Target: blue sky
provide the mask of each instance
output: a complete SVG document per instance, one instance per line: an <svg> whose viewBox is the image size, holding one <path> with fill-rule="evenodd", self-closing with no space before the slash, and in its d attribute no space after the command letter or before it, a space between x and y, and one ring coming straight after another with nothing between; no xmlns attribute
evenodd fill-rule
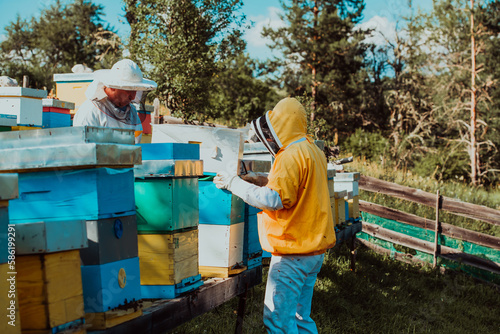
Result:
<svg viewBox="0 0 500 334"><path fill-rule="evenodd" d="M262 59L271 56L271 52L266 46L266 41L260 37L260 31L263 26L269 26L276 27L282 24L278 15L281 9L279 0L244 0L244 6L243 11L249 20L254 22L253 28L246 33L245 38L248 44L248 51L252 57ZM365 0L366 6L364 13L364 19L361 23L372 28L376 28L383 32L385 36L390 36L396 24L397 18L407 12L407 0ZM38 16L40 12L52 0L0 0L0 41L4 38L4 27L16 19L17 13L23 18L29 18L34 16ZM122 36L127 35L129 30L128 25L123 17L124 13L122 9L124 5L121 0L93 0L94 3L103 5L105 14L107 14L102 18L117 29ZM412 2L426 10L432 7L432 0L419 0Z"/></svg>

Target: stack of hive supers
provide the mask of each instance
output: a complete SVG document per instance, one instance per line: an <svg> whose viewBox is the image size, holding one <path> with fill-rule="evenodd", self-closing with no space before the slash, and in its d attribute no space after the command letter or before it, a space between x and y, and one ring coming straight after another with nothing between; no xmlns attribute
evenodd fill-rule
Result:
<svg viewBox="0 0 500 334"><path fill-rule="evenodd" d="M191 142L198 143L200 148L200 157L203 161L203 170L204 176L199 181L199 269L202 277L224 277L244 271L246 268L243 263L244 227L244 202L236 196L225 190L217 189L212 180L214 175L219 172L238 174L243 153L243 131L218 127L165 124L153 124L152 143L166 143L170 142L187 143Z"/></svg>
<svg viewBox="0 0 500 334"><path fill-rule="evenodd" d="M63 320L68 323L85 314L86 322L91 324L93 328L102 328L119 323L123 312L118 316L112 310L140 299L139 261L137 254L133 166L141 162L140 149L134 145L134 131L88 127L71 127L18 132L14 131L0 133L0 158L3 171L17 171L19 175L19 198L10 202L10 221L25 232L27 237L41 230L45 238L37 239L41 246L31 241L25 245L38 254L22 256L18 265L20 315L26 314L32 325L22 321L23 329L52 329L60 325ZM33 300L32 282L38 278L39 292L44 295ZM138 316L141 312L135 310L127 312ZM53 311L46 305L55 304ZM66 311L66 319L59 319ZM26 291L25 298L22 291Z"/></svg>
<svg viewBox="0 0 500 334"><path fill-rule="evenodd" d="M337 173L334 178L334 186L336 191L345 191L345 220L348 224L351 223L358 222L360 219L359 206L359 188L358 184L360 177L360 172L344 172L342 173Z"/></svg>
<svg viewBox="0 0 500 334"><path fill-rule="evenodd" d="M0 288L3 294L0 306L0 316L3 320L0 324L0 332L16 334L21 333L21 320L19 314L18 299L16 285L16 267L15 263L16 253L16 232L14 227L9 224L8 204L10 200L18 198L18 176L14 173L0 174Z"/></svg>
<svg viewBox="0 0 500 334"><path fill-rule="evenodd" d="M0 87L0 126L9 128L3 130L25 130L40 129L43 124L43 114L42 99L47 98L47 92L43 90L19 87Z"/></svg>
<svg viewBox="0 0 500 334"><path fill-rule="evenodd" d="M75 104L71 102L63 101L55 99L43 99L42 102L43 109L42 128L46 128L67 127L71 126L71 110L75 109Z"/></svg>
<svg viewBox="0 0 500 334"><path fill-rule="evenodd" d="M152 114L155 108L151 105L147 105L142 103L134 103L132 104L137 111L139 118L140 118L143 130L142 136L141 143L151 143L152 131Z"/></svg>
<svg viewBox="0 0 500 334"><path fill-rule="evenodd" d="M203 163L199 158L199 145L195 144L171 143L159 143L157 144L141 144L143 157L142 165L135 167L135 193L138 222L138 237L141 278L141 289L143 298L175 298L183 293L195 290L203 284L198 268L198 177L203 174Z"/></svg>

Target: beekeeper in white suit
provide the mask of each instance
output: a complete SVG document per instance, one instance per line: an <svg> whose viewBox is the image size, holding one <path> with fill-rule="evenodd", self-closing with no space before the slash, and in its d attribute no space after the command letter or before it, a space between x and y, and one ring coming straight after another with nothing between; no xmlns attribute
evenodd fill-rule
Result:
<svg viewBox="0 0 500 334"><path fill-rule="evenodd" d="M129 59L123 59L114 64L111 70L101 70L94 72L94 81L90 84L85 93L87 99L77 111L73 121L73 126L95 126L115 128L130 129L135 130L135 144L139 143L141 139L143 129L135 107L130 103L134 101L139 101L143 91L148 91L156 89L157 85L154 81L143 78L142 72L136 63Z"/></svg>

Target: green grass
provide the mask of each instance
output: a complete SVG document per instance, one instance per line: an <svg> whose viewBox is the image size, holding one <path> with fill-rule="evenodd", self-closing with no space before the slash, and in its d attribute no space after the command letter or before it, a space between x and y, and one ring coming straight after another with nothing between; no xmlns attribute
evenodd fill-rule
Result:
<svg viewBox="0 0 500 334"><path fill-rule="evenodd" d="M318 327L319 333L458 333L500 333L500 321L498 313L500 306L500 293L498 288L474 280L464 274L449 271L444 274L430 268L399 262L378 254L362 246L357 249L356 273L350 270L349 251L343 244L326 255L324 264L316 283L312 315ZM238 297L203 315L175 329L172 333L233 333L235 328ZM262 314L267 268L264 268L264 282L249 291L243 329L243 333L266 333L262 324Z"/></svg>

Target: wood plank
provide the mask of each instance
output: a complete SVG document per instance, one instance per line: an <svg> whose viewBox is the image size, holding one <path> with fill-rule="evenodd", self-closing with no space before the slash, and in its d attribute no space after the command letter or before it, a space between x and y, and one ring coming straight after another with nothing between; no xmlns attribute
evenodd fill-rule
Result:
<svg viewBox="0 0 500 334"><path fill-rule="evenodd" d="M416 238L384 228L374 224L363 222L363 232L374 237L394 243L399 245L417 250L432 255L434 252L434 247L433 242L430 242ZM464 253L459 250L440 245L441 251L441 255L448 256L449 258L453 258L467 260L468 264L483 268L489 268L488 271L498 271L500 274L500 264L495 262L483 259L474 255Z"/></svg>
<svg viewBox="0 0 500 334"><path fill-rule="evenodd" d="M85 314L85 323L91 326L87 330L102 330L113 327L139 317L143 314L143 309L135 309L131 308L126 310L112 310L107 312L95 313L89 313Z"/></svg>
<svg viewBox="0 0 500 334"><path fill-rule="evenodd" d="M228 267L217 267L203 266L199 266L199 273L205 278L226 278L231 276L236 275L246 270L247 268L246 266Z"/></svg>
<svg viewBox="0 0 500 334"><path fill-rule="evenodd" d="M361 175L359 186L362 190L379 193L413 202L431 207L435 207L435 194L389 182L380 180L376 178ZM459 201L448 197L442 196L442 209L464 217L483 221L500 226L500 210L498 210L484 206Z"/></svg>
<svg viewBox="0 0 500 334"><path fill-rule="evenodd" d="M380 217L393 220L413 226L430 230L434 230L435 226L435 221L397 210L389 208L376 204L360 200L360 210L369 213L376 215ZM469 230L449 224L441 223L441 234L449 237L474 243L478 245L500 250L500 238L482 233Z"/></svg>
<svg viewBox="0 0 500 334"><path fill-rule="evenodd" d="M395 259L406 263L417 263L423 265L425 265L429 263L427 262L419 259L415 257L411 254L406 254L395 252L393 252L390 250L381 246L374 244L368 241L363 239L357 238L356 241L362 244L372 250L380 254L384 254L390 256L391 256Z"/></svg>
<svg viewBox="0 0 500 334"><path fill-rule="evenodd" d="M242 273L236 276L224 279L218 278L207 280L204 285L197 290L185 296L170 300L162 300L154 302L152 306L144 309L144 315L103 331L94 332L93 334L134 334L138 333L151 334L163 334L192 319L207 312L229 300L241 294L248 288L250 288L262 282L262 267L258 266Z"/></svg>

